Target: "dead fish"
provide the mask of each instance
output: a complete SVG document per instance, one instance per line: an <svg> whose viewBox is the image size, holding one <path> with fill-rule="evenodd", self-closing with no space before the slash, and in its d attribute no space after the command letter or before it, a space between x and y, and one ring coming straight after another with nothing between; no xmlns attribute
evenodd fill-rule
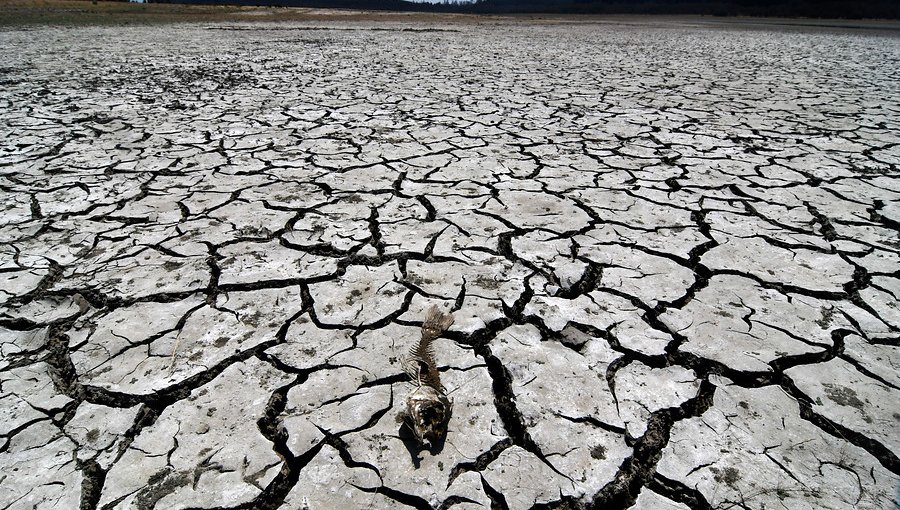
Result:
<svg viewBox="0 0 900 510"><path fill-rule="evenodd" d="M404 360L404 369L417 387L407 398L406 407L399 418L406 422L415 435L421 448L427 442L432 447L446 437L452 408L452 400L449 399L441 382L432 347L433 342L451 326L454 320L452 315L442 313L436 306L432 306L428 311L422 326L420 340L410 351L408 358Z"/></svg>

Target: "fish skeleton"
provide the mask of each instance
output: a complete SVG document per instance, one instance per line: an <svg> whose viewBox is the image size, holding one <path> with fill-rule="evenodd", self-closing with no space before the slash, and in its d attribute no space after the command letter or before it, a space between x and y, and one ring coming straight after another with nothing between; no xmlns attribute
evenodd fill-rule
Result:
<svg viewBox="0 0 900 510"><path fill-rule="evenodd" d="M432 306L428 311L421 330L421 336L417 344L410 349L409 356L403 361L404 369L417 387L407 398L405 411L401 412L400 418L405 421L416 437L420 446L428 442L432 447L446 436L447 430L452 409L452 400L448 398L441 381L432 346L433 342L451 326L454 320L451 314L442 313L436 306Z"/></svg>

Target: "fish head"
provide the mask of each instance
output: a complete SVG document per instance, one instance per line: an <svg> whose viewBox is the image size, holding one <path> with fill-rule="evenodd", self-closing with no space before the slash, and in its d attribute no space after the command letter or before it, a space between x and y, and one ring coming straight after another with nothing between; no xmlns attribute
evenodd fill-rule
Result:
<svg viewBox="0 0 900 510"><path fill-rule="evenodd" d="M448 398L436 390L427 386L423 386L416 390L409 398L407 404L407 414L412 430L416 436L421 446L427 441L432 447L441 442L446 437L452 405Z"/></svg>

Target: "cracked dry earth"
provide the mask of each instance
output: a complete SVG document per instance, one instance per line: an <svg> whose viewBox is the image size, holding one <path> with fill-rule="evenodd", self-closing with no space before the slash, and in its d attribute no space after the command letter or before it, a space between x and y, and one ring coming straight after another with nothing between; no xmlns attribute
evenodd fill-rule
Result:
<svg viewBox="0 0 900 510"><path fill-rule="evenodd" d="M19 509L590 508L892 508L900 477L900 308L900 106L900 39L885 35L664 26L503 24L363 25L229 25L8 30L0 33L0 188L3 200L0 344L0 508ZM454 314L457 321L436 347L442 378L456 403L444 446L419 452L394 420L412 389L400 365L432 303Z"/></svg>

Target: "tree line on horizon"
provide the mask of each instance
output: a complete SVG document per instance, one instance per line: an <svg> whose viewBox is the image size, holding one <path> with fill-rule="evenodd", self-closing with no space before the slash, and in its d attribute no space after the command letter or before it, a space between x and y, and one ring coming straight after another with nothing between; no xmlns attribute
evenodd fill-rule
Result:
<svg viewBox="0 0 900 510"><path fill-rule="evenodd" d="M874 18L900 19L900 1L895 0L723 0L482 0L471 6L476 10L480 8L501 10L505 9L525 11L533 7L534 11L572 13L607 14L694 14L720 16L806 17L813 18L846 18L851 19Z"/></svg>
<svg viewBox="0 0 900 510"><path fill-rule="evenodd" d="M564 14L688 14L722 16L799 17L814 18L862 19L900 19L900 1L896 0L553 0L479 0L472 2L461 0L451 0L445 3L418 3L401 0L146 0L155 3L212 4L255 6L281 6L323 8L345 8L349 9L492 14L533 13Z"/></svg>

